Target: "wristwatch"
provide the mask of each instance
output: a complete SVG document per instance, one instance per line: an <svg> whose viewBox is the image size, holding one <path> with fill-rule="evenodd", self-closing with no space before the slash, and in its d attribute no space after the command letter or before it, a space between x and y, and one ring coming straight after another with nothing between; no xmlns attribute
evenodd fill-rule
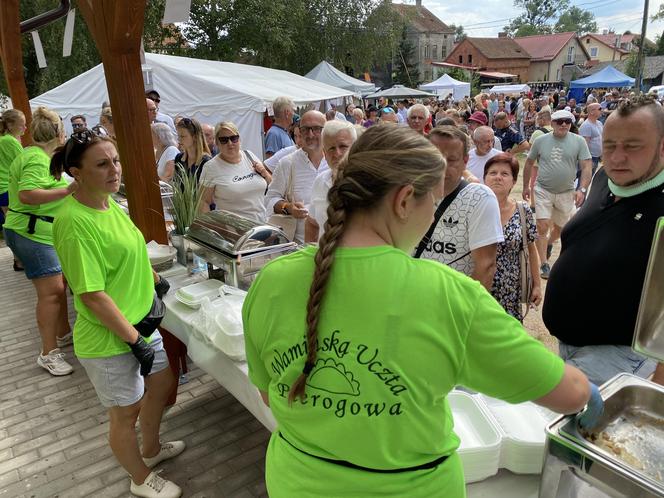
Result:
<svg viewBox="0 0 664 498"><path fill-rule="evenodd" d="M290 215L290 213L286 206L289 204L286 202L285 202L282 208L282 214L286 215Z"/></svg>
<svg viewBox="0 0 664 498"><path fill-rule="evenodd" d="M585 195L587 194L587 189L583 187L582 186L579 190Z"/></svg>

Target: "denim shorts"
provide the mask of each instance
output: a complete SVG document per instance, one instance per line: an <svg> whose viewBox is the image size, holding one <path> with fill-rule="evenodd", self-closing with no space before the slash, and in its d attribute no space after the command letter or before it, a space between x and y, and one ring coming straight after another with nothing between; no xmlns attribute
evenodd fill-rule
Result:
<svg viewBox="0 0 664 498"><path fill-rule="evenodd" d="M646 379L652 375L656 367L656 362L645 357L633 351L631 347L622 345L598 345L578 347L559 342L559 355L565 362L578 368L585 373L591 382L599 386L618 374L624 372L633 374Z"/></svg>
<svg viewBox="0 0 664 498"><path fill-rule="evenodd" d="M56 252L53 246L34 241L19 234L10 229L4 228L4 234L6 243L11 249L13 253L21 262L25 270L26 277L29 279L34 279L62 274L62 269Z"/></svg>
<svg viewBox="0 0 664 498"><path fill-rule="evenodd" d="M8 207L9 203L9 196L8 191L0 195L0 207Z"/></svg>
<svg viewBox="0 0 664 498"><path fill-rule="evenodd" d="M78 358L93 385L102 405L107 408L129 406L139 402L145 393L144 379L140 374L140 366L137 359L130 352L110 357L96 358ZM156 330L152 335L152 340L150 345L155 352L155 357L150 375L157 373L167 368L169 364L160 333Z"/></svg>

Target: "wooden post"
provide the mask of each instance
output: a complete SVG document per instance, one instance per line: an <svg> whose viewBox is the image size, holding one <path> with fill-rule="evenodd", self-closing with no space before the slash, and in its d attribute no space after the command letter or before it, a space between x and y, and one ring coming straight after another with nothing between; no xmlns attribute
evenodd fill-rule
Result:
<svg viewBox="0 0 664 498"><path fill-rule="evenodd" d="M29 130L32 115L24 76L23 67L19 9L19 0L1 0L0 5L0 55L12 102L13 108L21 110L25 115L27 128L22 140L24 146L31 144L32 140Z"/></svg>
<svg viewBox="0 0 664 498"><path fill-rule="evenodd" d="M145 98L144 86L139 53L145 14L145 0L79 0L78 5L92 35L101 56L113 114L114 127L123 169L123 174L131 218L144 235L146 241L153 240L163 244L167 243L165 224Z"/></svg>

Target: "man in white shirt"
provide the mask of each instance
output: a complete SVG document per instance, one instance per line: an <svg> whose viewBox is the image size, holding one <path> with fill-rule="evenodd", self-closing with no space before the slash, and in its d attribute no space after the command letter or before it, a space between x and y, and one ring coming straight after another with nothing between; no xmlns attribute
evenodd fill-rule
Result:
<svg viewBox="0 0 664 498"><path fill-rule="evenodd" d="M151 90L145 93L146 98L151 100L155 105L156 109L156 113L153 119L149 122L163 123L167 124L175 134L176 132L175 125L173 119L169 116L159 111L160 100L160 94L155 90Z"/></svg>
<svg viewBox="0 0 664 498"><path fill-rule="evenodd" d="M324 157L322 139L321 134L326 122L325 115L318 111L307 111L300 120L300 129L302 144L302 148L283 158L278 165L271 182L265 199L267 212L270 213L290 215L297 219L297 226L295 234L295 242L304 243L304 221L308 214L307 206L311 199L311 192L314 180L321 171L327 169L327 164Z"/></svg>
<svg viewBox="0 0 664 498"><path fill-rule="evenodd" d="M488 160L502 151L493 148L494 142L494 132L489 126L480 126L473 132L472 137L475 147L469 151L469 159L467 165L467 169L477 178L483 183L484 173L484 167Z"/></svg>
<svg viewBox="0 0 664 498"><path fill-rule="evenodd" d="M504 241L499 205L494 193L485 184L469 183L459 190L454 198L439 218L429 239L424 241L426 245L420 257L438 261L451 267L478 281L490 291L495 273L497 244ZM443 202L460 187L463 172L468 161L469 137L458 128L451 126L434 127L429 136L430 140L440 151L447 161Z"/></svg>

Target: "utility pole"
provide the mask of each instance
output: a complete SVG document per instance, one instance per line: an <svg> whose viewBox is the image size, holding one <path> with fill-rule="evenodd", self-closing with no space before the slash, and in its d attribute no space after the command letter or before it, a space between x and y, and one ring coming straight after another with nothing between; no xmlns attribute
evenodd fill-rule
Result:
<svg viewBox="0 0 664 498"><path fill-rule="evenodd" d="M649 0L644 0L644 9L641 32L641 38L637 58L637 71L635 81L635 88L636 92L640 92L643 74L644 58L644 51L648 16Z"/></svg>

